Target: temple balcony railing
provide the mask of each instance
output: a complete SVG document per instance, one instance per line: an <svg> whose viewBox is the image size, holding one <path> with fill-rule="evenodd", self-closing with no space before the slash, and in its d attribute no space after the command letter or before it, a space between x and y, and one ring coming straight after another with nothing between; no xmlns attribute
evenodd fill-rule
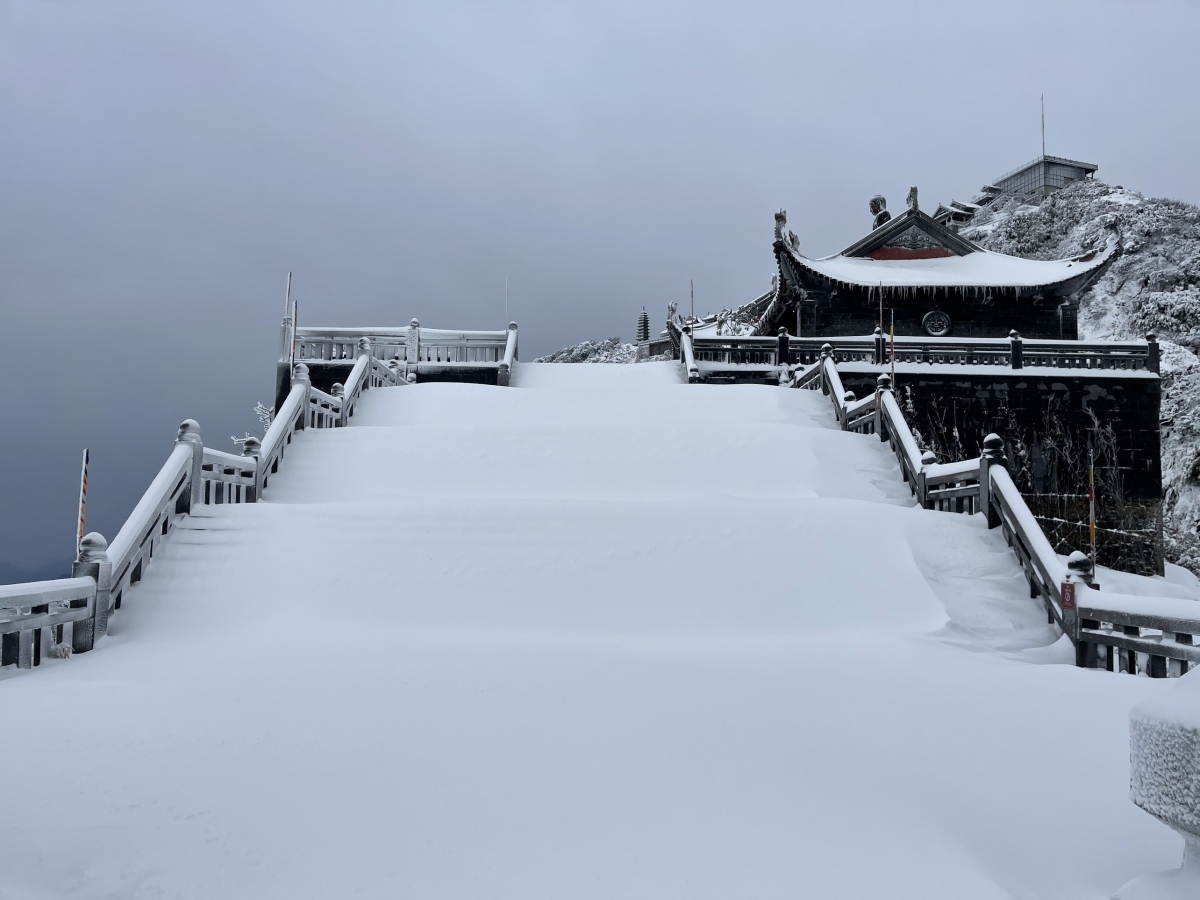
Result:
<svg viewBox="0 0 1200 900"><path fill-rule="evenodd" d="M946 338L898 336L891 340L878 327L873 335L841 337L796 337L784 333L777 337L690 335L691 351L697 365L699 380L726 375L753 377L756 370L766 376L785 359L788 365L811 365L819 360L824 345L832 344L834 361L840 363L888 364L893 360L900 364L1001 367L1009 369L1044 368L1158 373L1160 354L1156 336L1150 333L1144 341L1113 342L1024 339L1015 330L1006 338Z"/></svg>
<svg viewBox="0 0 1200 900"><path fill-rule="evenodd" d="M861 399L844 389L833 347L827 344L817 363L793 368L780 383L796 388L820 390L830 398L835 417L844 431L877 435L889 444L918 505L927 509L987 516L988 528L999 528L1024 571L1032 599L1040 599L1050 624L1055 624L1075 645L1077 666L1156 677L1179 677L1200 663L1200 603L1184 598L1132 596L1098 589L1091 560L1080 551L1072 552L1065 561L1056 551L1010 475L1002 441L995 433L985 437L980 458L939 463L932 451L922 450L893 393L890 376L879 374L875 392Z"/></svg>

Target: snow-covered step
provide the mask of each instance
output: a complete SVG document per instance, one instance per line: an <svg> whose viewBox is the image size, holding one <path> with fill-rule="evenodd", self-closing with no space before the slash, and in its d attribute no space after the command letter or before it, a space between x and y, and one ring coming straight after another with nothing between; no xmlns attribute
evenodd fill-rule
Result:
<svg viewBox="0 0 1200 900"><path fill-rule="evenodd" d="M1128 708L1157 689L1155 682L1078 669L1047 627L1006 544L976 516L944 515L904 503L895 459L876 437L839 432L821 394L759 386L687 387L672 364L518 367L511 388L435 383L369 391L349 428L305 431L260 504L204 507L177 527L97 651L0 683L6 770L7 828L0 843L0 896L333 897L787 896L1102 897L1137 874L1178 864L1178 842L1126 800Z"/></svg>

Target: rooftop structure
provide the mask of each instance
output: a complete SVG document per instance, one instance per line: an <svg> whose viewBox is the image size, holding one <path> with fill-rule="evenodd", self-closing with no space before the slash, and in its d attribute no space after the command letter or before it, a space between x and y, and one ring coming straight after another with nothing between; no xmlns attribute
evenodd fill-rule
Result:
<svg viewBox="0 0 1200 900"><path fill-rule="evenodd" d="M920 210L913 190L909 208L836 255L814 259L803 255L793 233L784 229L786 213L778 212L774 247L779 269L776 295L764 315L757 333L766 334L784 326L797 335L859 335L869 333L884 315L886 324L894 322L897 335L1005 337L1014 329L1031 338L1076 339L1077 295L1097 279L1118 250L1115 239L1085 255L1063 260L1032 260L986 251Z"/></svg>
<svg viewBox="0 0 1200 900"><path fill-rule="evenodd" d="M952 200L949 205L939 205L933 217L941 224L954 228L967 224L978 210L1003 196L1014 196L1036 205L1056 191L1070 184L1092 177L1099 167L1095 164L1049 155L1042 155L983 186L978 196L970 203Z"/></svg>

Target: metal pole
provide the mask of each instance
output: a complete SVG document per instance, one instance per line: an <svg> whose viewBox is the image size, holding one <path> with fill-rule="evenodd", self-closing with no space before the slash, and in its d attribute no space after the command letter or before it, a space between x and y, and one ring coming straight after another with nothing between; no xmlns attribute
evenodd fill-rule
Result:
<svg viewBox="0 0 1200 900"><path fill-rule="evenodd" d="M77 528L77 559L79 554L84 534L86 503L90 458L89 448L85 448L83 452L81 474L78 509Z"/></svg>
<svg viewBox="0 0 1200 900"><path fill-rule="evenodd" d="M1089 483L1089 533L1091 549L1091 560L1094 573L1096 562L1096 532L1095 509L1094 468L1094 456L1093 449L1089 443L1088 453L1089 465L1088 479Z"/></svg>

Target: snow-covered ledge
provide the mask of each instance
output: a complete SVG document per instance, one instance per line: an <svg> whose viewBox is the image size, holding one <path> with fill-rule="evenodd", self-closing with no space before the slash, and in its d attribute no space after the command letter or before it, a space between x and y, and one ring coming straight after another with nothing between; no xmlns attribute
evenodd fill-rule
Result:
<svg viewBox="0 0 1200 900"><path fill-rule="evenodd" d="M1131 715L1131 799L1139 806L1181 834L1185 841L1182 868L1140 877L1128 883L1116 893L1114 900L1194 900L1200 896L1200 674L1192 672L1177 681L1162 697L1135 707Z"/></svg>

